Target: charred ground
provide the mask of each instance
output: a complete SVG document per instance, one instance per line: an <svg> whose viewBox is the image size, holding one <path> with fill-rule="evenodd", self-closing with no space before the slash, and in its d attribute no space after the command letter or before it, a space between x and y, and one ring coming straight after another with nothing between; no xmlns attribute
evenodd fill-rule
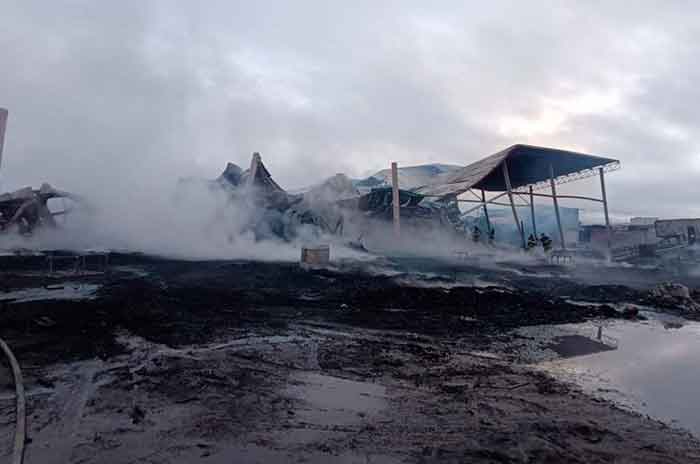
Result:
<svg viewBox="0 0 700 464"><path fill-rule="evenodd" d="M369 263L341 263L335 269L305 270L291 263L191 262L114 255L109 274L83 276L76 280L101 285L93 299L5 302L0 313L0 335L9 342L27 369L29 389L33 390L30 459L42 462L191 462L205 458L212 462L250 462L327 461L332 456L344 462L462 462L524 462L528 461L575 462L687 462L700 458L700 445L690 436L595 399L518 363L516 356L488 354L491 344L514 336L508 330L527 325L550 324L621 317L614 305L650 300L646 275L639 275L635 283L582 283L564 269L503 266L486 270L470 265L386 261ZM68 277L50 277L17 269L3 272L3 291L61 285ZM11 403L3 402L2 439L9 444ZM465 284L462 276L477 273L489 284ZM574 300L595 301L598 305L580 305ZM71 440L58 439L68 432Z"/></svg>

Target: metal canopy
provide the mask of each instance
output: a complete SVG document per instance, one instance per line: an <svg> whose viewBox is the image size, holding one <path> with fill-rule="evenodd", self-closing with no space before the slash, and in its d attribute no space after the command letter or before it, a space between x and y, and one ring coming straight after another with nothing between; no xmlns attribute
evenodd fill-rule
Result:
<svg viewBox="0 0 700 464"><path fill-rule="evenodd" d="M567 177L582 173L585 178L587 173L594 175L598 173L593 168L610 168L619 166L618 160L563 150L529 145L517 144L465 167L456 172L444 177L432 184L419 187L415 191L426 196L446 197L459 195L471 189L502 192L508 189L502 166L507 165L512 189L549 182L553 169L554 177L561 181Z"/></svg>

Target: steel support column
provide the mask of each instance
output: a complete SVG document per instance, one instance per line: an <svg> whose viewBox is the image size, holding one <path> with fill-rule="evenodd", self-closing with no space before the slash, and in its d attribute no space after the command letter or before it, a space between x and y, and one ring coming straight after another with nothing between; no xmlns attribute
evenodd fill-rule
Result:
<svg viewBox="0 0 700 464"><path fill-rule="evenodd" d="M561 240L561 247L566 251L566 240L564 237L564 229L561 225L561 216L559 213L559 200L557 200L557 186L554 180L554 168L550 163L549 168L549 183L552 188L552 200L554 203L554 212L557 217L557 226L559 229L559 237Z"/></svg>
<svg viewBox="0 0 700 464"><path fill-rule="evenodd" d="M475 203L479 203L479 205L475 206L464 212L460 215L463 217L474 211L475 211L483 207L482 205L483 201L474 200ZM507 195L507 192L503 192L485 202L488 204L499 204L495 201L503 196ZM458 202L471 202L471 200L462 200L458 199ZM508 204L504 204L504 206L508 206Z"/></svg>
<svg viewBox="0 0 700 464"><path fill-rule="evenodd" d="M607 233L607 239L608 257L612 256L611 255L612 241L612 233L609 215L605 183L604 176L604 168L600 167L599 171L601 186L601 190L602 200L604 208L605 221Z"/></svg>
<svg viewBox="0 0 700 464"><path fill-rule="evenodd" d="M536 223L535 214L534 197L533 192L533 188L531 185L529 188L530 200L531 218L533 230L533 234L536 239L537 235Z"/></svg>
<svg viewBox="0 0 700 464"><path fill-rule="evenodd" d="M481 197L483 204L483 208L486 221L488 230L487 232L490 233L492 229L489 216L487 207L485 191L482 188L481 193Z"/></svg>
<svg viewBox="0 0 700 464"><path fill-rule="evenodd" d="M559 233L562 246L563 249L566 249L566 246L564 232L562 227L558 201L556 193L556 187L553 167L550 163L550 182L553 202Z"/></svg>
<svg viewBox="0 0 700 464"><path fill-rule="evenodd" d="M510 203L516 226L521 236L522 246L524 250L526 247L526 243L524 233L521 223L518 217L516 208L514 202L511 183L508 169L507 164L507 160L504 160L502 165L504 177L505 182Z"/></svg>

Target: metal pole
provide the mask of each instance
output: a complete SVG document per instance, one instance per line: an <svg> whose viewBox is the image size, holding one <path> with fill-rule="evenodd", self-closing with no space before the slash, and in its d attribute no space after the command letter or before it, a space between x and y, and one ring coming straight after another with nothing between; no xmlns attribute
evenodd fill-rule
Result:
<svg viewBox="0 0 700 464"><path fill-rule="evenodd" d="M392 195L393 217L394 235L399 238L400 235L400 196L398 178L398 168L396 162L391 162L392 186Z"/></svg>
<svg viewBox="0 0 700 464"><path fill-rule="evenodd" d="M604 209L605 221L607 233L607 237L608 255L611 256L612 240L612 232L610 223L608 207L606 191L604 176L604 169L601 167L599 170L601 186L601 191Z"/></svg>
<svg viewBox="0 0 700 464"><path fill-rule="evenodd" d="M490 204L496 204L495 201L503 196L507 195L507 192L503 192L490 199L485 203ZM464 212L462 212L461 216L463 217L474 211L478 210L478 209L483 207L480 203L479 205L475 206ZM462 200L458 199L458 201L465 201L467 200ZM481 203L483 202L478 202Z"/></svg>
<svg viewBox="0 0 700 464"><path fill-rule="evenodd" d="M530 197L531 217L533 230L533 234L536 238L537 236L536 221L535 216L534 197L533 192L533 188L531 185L529 188Z"/></svg>
<svg viewBox="0 0 700 464"><path fill-rule="evenodd" d="M459 203L473 203L479 205L471 210L483 209L482 206L484 202L480 200L460 199L455 200ZM492 204L498 206L510 206L510 203L506 203L494 202L488 201L487 204ZM529 204L523 205L516 204L515 207L529 207Z"/></svg>
<svg viewBox="0 0 700 464"><path fill-rule="evenodd" d="M552 193L552 197L555 211L560 238L563 250L566 250L566 246L564 234L561 222L560 214L556 192L555 180L553 167L550 163L550 182Z"/></svg>
<svg viewBox="0 0 700 464"><path fill-rule="evenodd" d="M591 201L603 203L602 199L584 196L576 195L564 195L558 194L557 197L559 199L571 199ZM549 194L537 193L532 192L531 195L535 197L541 197L550 198L553 196ZM515 191L512 193L519 195L527 195L529 192L521 192Z"/></svg>
<svg viewBox="0 0 700 464"><path fill-rule="evenodd" d="M492 229L488 212L486 200L485 192L482 188L481 193L481 197L483 204L483 208L486 221L488 230L489 234L490 233Z"/></svg>
<svg viewBox="0 0 700 464"><path fill-rule="evenodd" d="M526 244L523 230L519 219L517 213L513 198L512 189L507 164L507 160L504 160L502 166L504 177L505 182L510 203L516 226L517 227L521 237L523 249L526 249Z"/></svg>

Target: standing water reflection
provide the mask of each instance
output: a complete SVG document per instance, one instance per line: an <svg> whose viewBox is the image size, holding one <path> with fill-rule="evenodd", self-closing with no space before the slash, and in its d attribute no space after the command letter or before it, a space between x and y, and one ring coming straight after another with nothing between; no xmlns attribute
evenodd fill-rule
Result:
<svg viewBox="0 0 700 464"><path fill-rule="evenodd" d="M670 424L685 428L700 436L700 404L697 400L698 387L700 383L700 323L686 321L678 318L652 313L643 313L650 320L642 322L616 322L605 327L604 335L618 341L616 349L543 363L540 365L556 376L580 384L586 391L611 399Z"/></svg>

